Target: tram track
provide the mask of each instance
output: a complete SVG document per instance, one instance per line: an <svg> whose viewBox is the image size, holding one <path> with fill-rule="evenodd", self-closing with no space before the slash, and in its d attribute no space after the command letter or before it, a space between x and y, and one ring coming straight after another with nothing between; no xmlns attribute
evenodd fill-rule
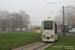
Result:
<svg viewBox="0 0 75 50"><path fill-rule="evenodd" d="M47 42L46 44L45 44L34 49L32 50L36 50L48 44Z"/></svg>
<svg viewBox="0 0 75 50"><path fill-rule="evenodd" d="M31 45L20 49L18 50L22 50L33 46ZM34 46L40 43L42 43L42 41L39 42L32 45L35 45Z"/></svg>
<svg viewBox="0 0 75 50"><path fill-rule="evenodd" d="M53 44L51 43L45 43L41 41L40 41L30 44L23 46L22 46L11 50L43 50Z"/></svg>

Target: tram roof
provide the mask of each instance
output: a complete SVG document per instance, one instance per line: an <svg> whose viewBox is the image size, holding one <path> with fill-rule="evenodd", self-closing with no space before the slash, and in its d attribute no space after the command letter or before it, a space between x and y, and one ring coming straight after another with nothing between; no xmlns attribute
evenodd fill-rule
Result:
<svg viewBox="0 0 75 50"><path fill-rule="evenodd" d="M44 18L43 21L57 21L53 18Z"/></svg>

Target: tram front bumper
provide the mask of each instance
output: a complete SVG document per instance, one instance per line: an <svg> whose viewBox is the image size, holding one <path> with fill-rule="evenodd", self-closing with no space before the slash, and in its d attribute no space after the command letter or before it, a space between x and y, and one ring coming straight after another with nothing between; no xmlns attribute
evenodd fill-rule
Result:
<svg viewBox="0 0 75 50"><path fill-rule="evenodd" d="M42 41L49 42L54 42L54 39L42 39Z"/></svg>

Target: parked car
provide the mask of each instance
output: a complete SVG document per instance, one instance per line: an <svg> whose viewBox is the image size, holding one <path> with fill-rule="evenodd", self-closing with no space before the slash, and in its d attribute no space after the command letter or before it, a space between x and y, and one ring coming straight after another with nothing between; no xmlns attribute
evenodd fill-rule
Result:
<svg viewBox="0 0 75 50"><path fill-rule="evenodd" d="M71 28L73 29L69 30L70 33L75 33L75 28Z"/></svg>
<svg viewBox="0 0 75 50"><path fill-rule="evenodd" d="M56 30L59 32L62 32L62 30L60 29Z"/></svg>

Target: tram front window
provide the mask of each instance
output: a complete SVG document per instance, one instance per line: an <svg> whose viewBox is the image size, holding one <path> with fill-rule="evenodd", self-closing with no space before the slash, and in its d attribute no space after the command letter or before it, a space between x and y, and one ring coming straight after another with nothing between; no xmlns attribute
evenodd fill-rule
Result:
<svg viewBox="0 0 75 50"><path fill-rule="evenodd" d="M45 30L49 29L53 29L53 21L44 21L44 28Z"/></svg>

